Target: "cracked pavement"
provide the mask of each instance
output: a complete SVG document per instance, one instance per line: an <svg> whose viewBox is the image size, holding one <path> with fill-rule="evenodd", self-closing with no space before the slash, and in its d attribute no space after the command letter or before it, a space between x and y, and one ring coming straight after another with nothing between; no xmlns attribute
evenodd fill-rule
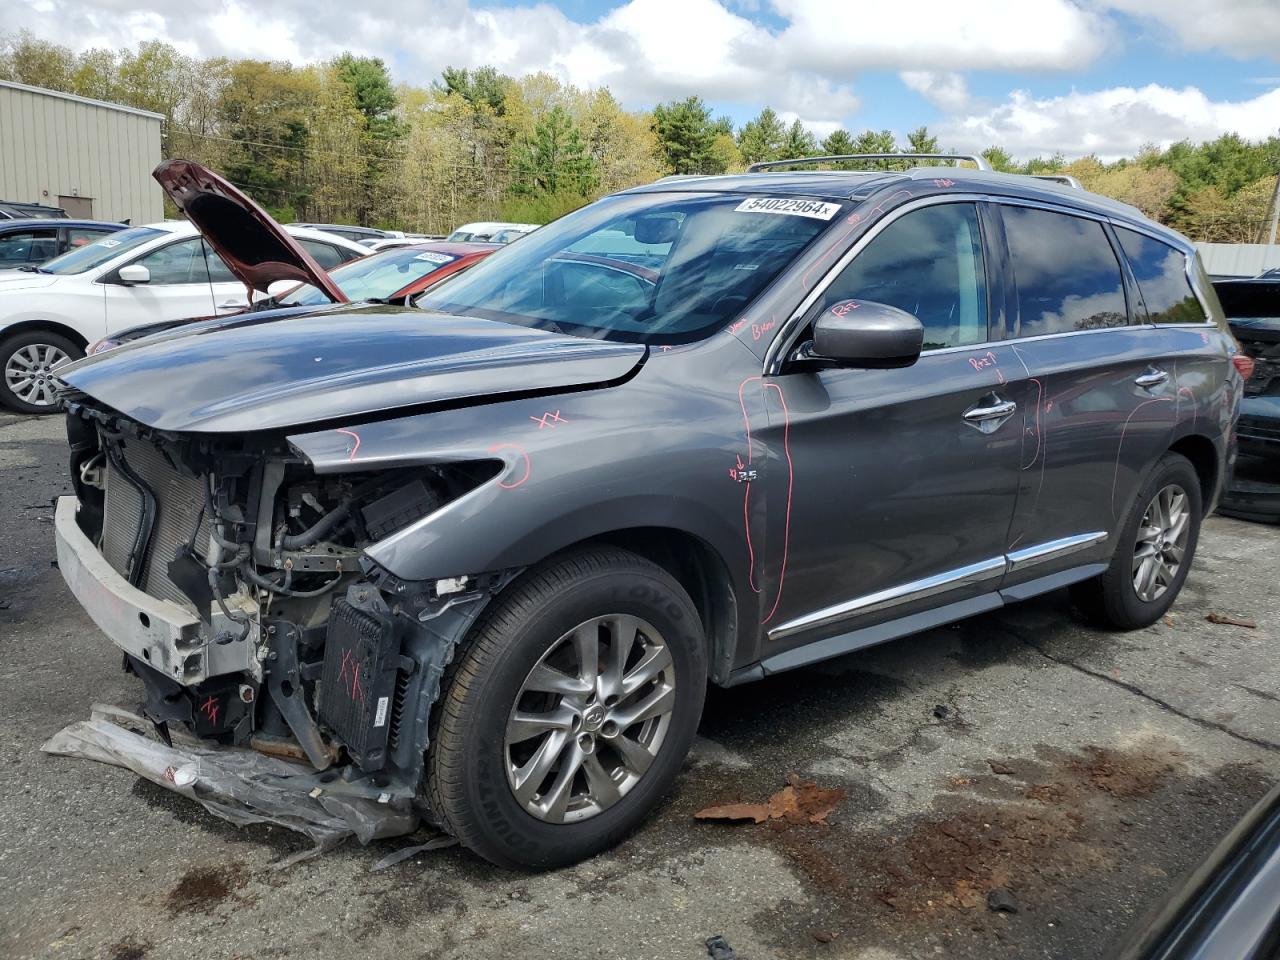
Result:
<svg viewBox="0 0 1280 960"><path fill-rule="evenodd" d="M1207 522L1191 576L1168 621L1130 634L1100 632L1081 623L1062 593L745 687L711 691L695 749L673 793L639 833L611 853L550 875L511 874L489 866L456 848L426 853L374 874L370 864L413 840L353 845L282 871L272 865L307 844L297 836L265 828L238 830L183 800L115 768L39 754L42 741L98 701L133 706L137 695L116 654L70 598L54 568L50 498L68 491L61 421L0 417L0 829L0 881L9 901L0 918L0 955L17 958L326 957L499 958L701 958L709 935L723 935L741 958L1075 957L1107 954L1130 923L1163 896L1280 774L1280 662L1276 658L1280 529L1214 517ZM792 772L846 792L827 824L728 825L693 821L693 813L711 804L764 801ZM1011 915L987 910L988 890L1008 890L1019 909ZM1257 629L1208 623L1209 612L1248 617Z"/></svg>

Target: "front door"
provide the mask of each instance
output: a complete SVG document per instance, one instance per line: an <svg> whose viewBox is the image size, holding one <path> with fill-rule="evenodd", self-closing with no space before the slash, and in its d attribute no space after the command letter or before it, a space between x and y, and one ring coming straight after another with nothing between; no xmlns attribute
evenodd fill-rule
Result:
<svg viewBox="0 0 1280 960"><path fill-rule="evenodd" d="M107 333L111 334L137 326L155 322L208 316L214 313L213 297L200 237L194 237L169 244L137 259L133 263L147 268L151 278L145 283L124 284L117 279L108 279L104 282Z"/></svg>
<svg viewBox="0 0 1280 960"><path fill-rule="evenodd" d="M762 617L768 636L766 657L803 644L942 605L991 594L1003 574L1005 540L1014 502L1022 447L1021 370L1010 346L994 342L1003 323L983 253L983 229L976 204L947 202L908 211L882 229L823 292L822 308L839 310L850 299L888 303L917 316L925 327L924 352L915 365L900 369L838 369L782 374L763 383L769 423L764 439L770 448L767 551L768 575L763 577Z"/></svg>

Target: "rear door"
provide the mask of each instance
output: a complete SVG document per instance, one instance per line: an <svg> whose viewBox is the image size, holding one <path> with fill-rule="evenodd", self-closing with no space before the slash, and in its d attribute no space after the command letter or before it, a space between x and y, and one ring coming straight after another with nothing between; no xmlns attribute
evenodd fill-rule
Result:
<svg viewBox="0 0 1280 960"><path fill-rule="evenodd" d="M975 203L943 201L905 212L880 230L822 293L822 309L840 310L849 299L887 303L916 315L925 327L924 352L914 365L901 369L833 369L785 374L767 379L762 399L743 403L749 431L768 421L767 443L782 454L768 469L768 574L762 587L763 614L772 657L796 646L950 603L991 595L1004 571L1003 553L1019 475L1022 417L1015 399L1019 365L1010 347L995 342L1003 326L999 275L988 276L979 208Z"/></svg>
<svg viewBox="0 0 1280 960"><path fill-rule="evenodd" d="M1014 337L1010 342L1029 384L1017 503L1009 533L1010 585L1109 558L1114 537L1149 466L1170 446L1177 405L1177 374L1164 359L1147 326L1133 321L1137 305L1110 225L1100 219L1069 211L998 203L1007 245Z"/></svg>
<svg viewBox="0 0 1280 960"><path fill-rule="evenodd" d="M168 244L141 256L130 263L146 267L151 275L147 283L126 284L120 281L117 269L103 278L106 312L106 329L109 334L152 322L209 316L214 312L212 292L200 237L193 237Z"/></svg>

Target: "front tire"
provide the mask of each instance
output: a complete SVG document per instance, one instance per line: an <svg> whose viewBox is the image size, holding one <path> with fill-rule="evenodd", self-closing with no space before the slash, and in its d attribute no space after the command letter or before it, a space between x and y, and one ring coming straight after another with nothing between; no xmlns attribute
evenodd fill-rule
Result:
<svg viewBox="0 0 1280 960"><path fill-rule="evenodd" d="M1073 586L1070 593L1079 608L1095 622L1124 631L1150 626L1168 611L1183 586L1195 553L1202 517L1200 478L1188 458L1170 451L1161 458L1133 505L1119 533L1113 557L1107 571L1097 577Z"/></svg>
<svg viewBox="0 0 1280 960"><path fill-rule="evenodd" d="M49 414L57 411L54 393L53 374L57 367L83 357L84 351L67 337L49 331L36 329L23 331L0 339L0 404L20 413L33 414Z"/></svg>
<svg viewBox="0 0 1280 960"><path fill-rule="evenodd" d="M501 867L543 869L574 863L613 846L634 830L672 784L695 734L704 699L707 673L704 635L696 609L685 590L665 570L629 551L603 546L576 551L535 567L510 586L482 615L450 668L434 722L424 785L432 814L468 848Z"/></svg>

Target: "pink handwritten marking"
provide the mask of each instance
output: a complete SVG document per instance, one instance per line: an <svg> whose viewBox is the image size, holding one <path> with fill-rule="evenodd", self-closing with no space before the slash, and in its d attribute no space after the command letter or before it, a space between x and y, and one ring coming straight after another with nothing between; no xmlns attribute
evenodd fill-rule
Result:
<svg viewBox="0 0 1280 960"><path fill-rule="evenodd" d="M746 465L743 462L740 455L735 454L736 466L729 468L729 475L732 480L738 480L739 474L744 470ZM749 483L751 481L745 481Z"/></svg>
<svg viewBox="0 0 1280 960"><path fill-rule="evenodd" d="M749 322L746 318L742 318L733 322L726 330L731 334L735 334L742 330Z"/></svg>
<svg viewBox="0 0 1280 960"><path fill-rule="evenodd" d="M831 307L829 312L838 317L844 317L854 310L859 308L859 302L851 300L847 300L837 303Z"/></svg>
<svg viewBox="0 0 1280 960"><path fill-rule="evenodd" d="M764 390L772 389L777 392L783 413L783 450L788 470L787 495L784 519L784 540L777 593L770 611L761 621L762 625L770 621L778 610L784 586L789 554L789 536L793 499L794 471L789 442L790 421L789 412L783 391L777 384L763 383L763 378L758 375L744 379L739 387L739 399L744 421L748 450L747 466L752 463L752 444L750 418L746 410L744 393L746 385L754 381L761 381ZM753 541L751 532L749 500L752 482L747 480L743 503L744 531L749 558L749 587L757 594L763 592L756 582L756 567Z"/></svg>
<svg viewBox="0 0 1280 960"><path fill-rule="evenodd" d="M987 351L984 355L968 358L968 362L976 372L985 368L998 366L998 359L992 351Z"/></svg>
<svg viewBox="0 0 1280 960"><path fill-rule="evenodd" d="M349 691L349 696L352 701L357 700L357 695L361 703L367 705L364 691L360 684L360 671L362 664L357 662L354 667L354 671L351 678L351 683Z"/></svg>
<svg viewBox="0 0 1280 960"><path fill-rule="evenodd" d="M948 178L940 178L933 181L936 186L942 188L948 188L955 185L955 181Z"/></svg>
<svg viewBox="0 0 1280 960"><path fill-rule="evenodd" d="M214 696L211 695L200 705L199 710L205 714L211 724L216 724L218 715L220 708L220 704Z"/></svg>
<svg viewBox="0 0 1280 960"><path fill-rule="evenodd" d="M163 773L165 779L171 782L176 782L176 769L172 766L167 766Z"/></svg>
<svg viewBox="0 0 1280 960"><path fill-rule="evenodd" d="M528 480L531 473L531 462L528 454L520 444L505 442L488 447L488 453L494 453L503 449L511 449L516 451L518 455L524 462L524 474L518 481L510 482L498 481L498 486L503 489L514 489L520 486Z"/></svg>
<svg viewBox="0 0 1280 960"><path fill-rule="evenodd" d="M1115 499L1118 482L1118 475L1124 440L1130 423L1140 410L1153 403L1174 402L1174 398L1166 397L1160 397L1143 401L1136 406L1126 419L1123 425L1117 450L1111 495L1111 507L1113 519L1116 515L1116 508ZM1176 415L1176 402L1175 404L1175 417Z"/></svg>
<svg viewBox="0 0 1280 960"><path fill-rule="evenodd" d="M783 591L788 560L790 522L791 518L794 472L789 443L790 420L789 413L782 389L777 384L769 383L764 386L776 390L782 407L784 427L783 434L783 447L788 469L788 479L784 534L784 545L780 571L778 588L774 603L768 615L761 621L762 625L770 621L777 612Z"/></svg>
<svg viewBox="0 0 1280 960"><path fill-rule="evenodd" d="M567 423L570 422L560 416L560 412L558 409L553 412L546 412L540 417L530 416L529 419L539 424L538 429L540 430L546 427L554 428L557 423Z"/></svg>
<svg viewBox="0 0 1280 960"><path fill-rule="evenodd" d="M775 327L775 320L771 320L763 324L751 324L752 335L753 341L759 341L764 334Z"/></svg>
<svg viewBox="0 0 1280 960"><path fill-rule="evenodd" d="M351 430L341 428L337 428L336 432L352 437L355 441L348 454L348 462L354 461L361 442L359 435L355 432Z"/></svg>
<svg viewBox="0 0 1280 960"><path fill-rule="evenodd" d="M668 352L673 348L669 345L662 345L659 349L663 352Z"/></svg>

